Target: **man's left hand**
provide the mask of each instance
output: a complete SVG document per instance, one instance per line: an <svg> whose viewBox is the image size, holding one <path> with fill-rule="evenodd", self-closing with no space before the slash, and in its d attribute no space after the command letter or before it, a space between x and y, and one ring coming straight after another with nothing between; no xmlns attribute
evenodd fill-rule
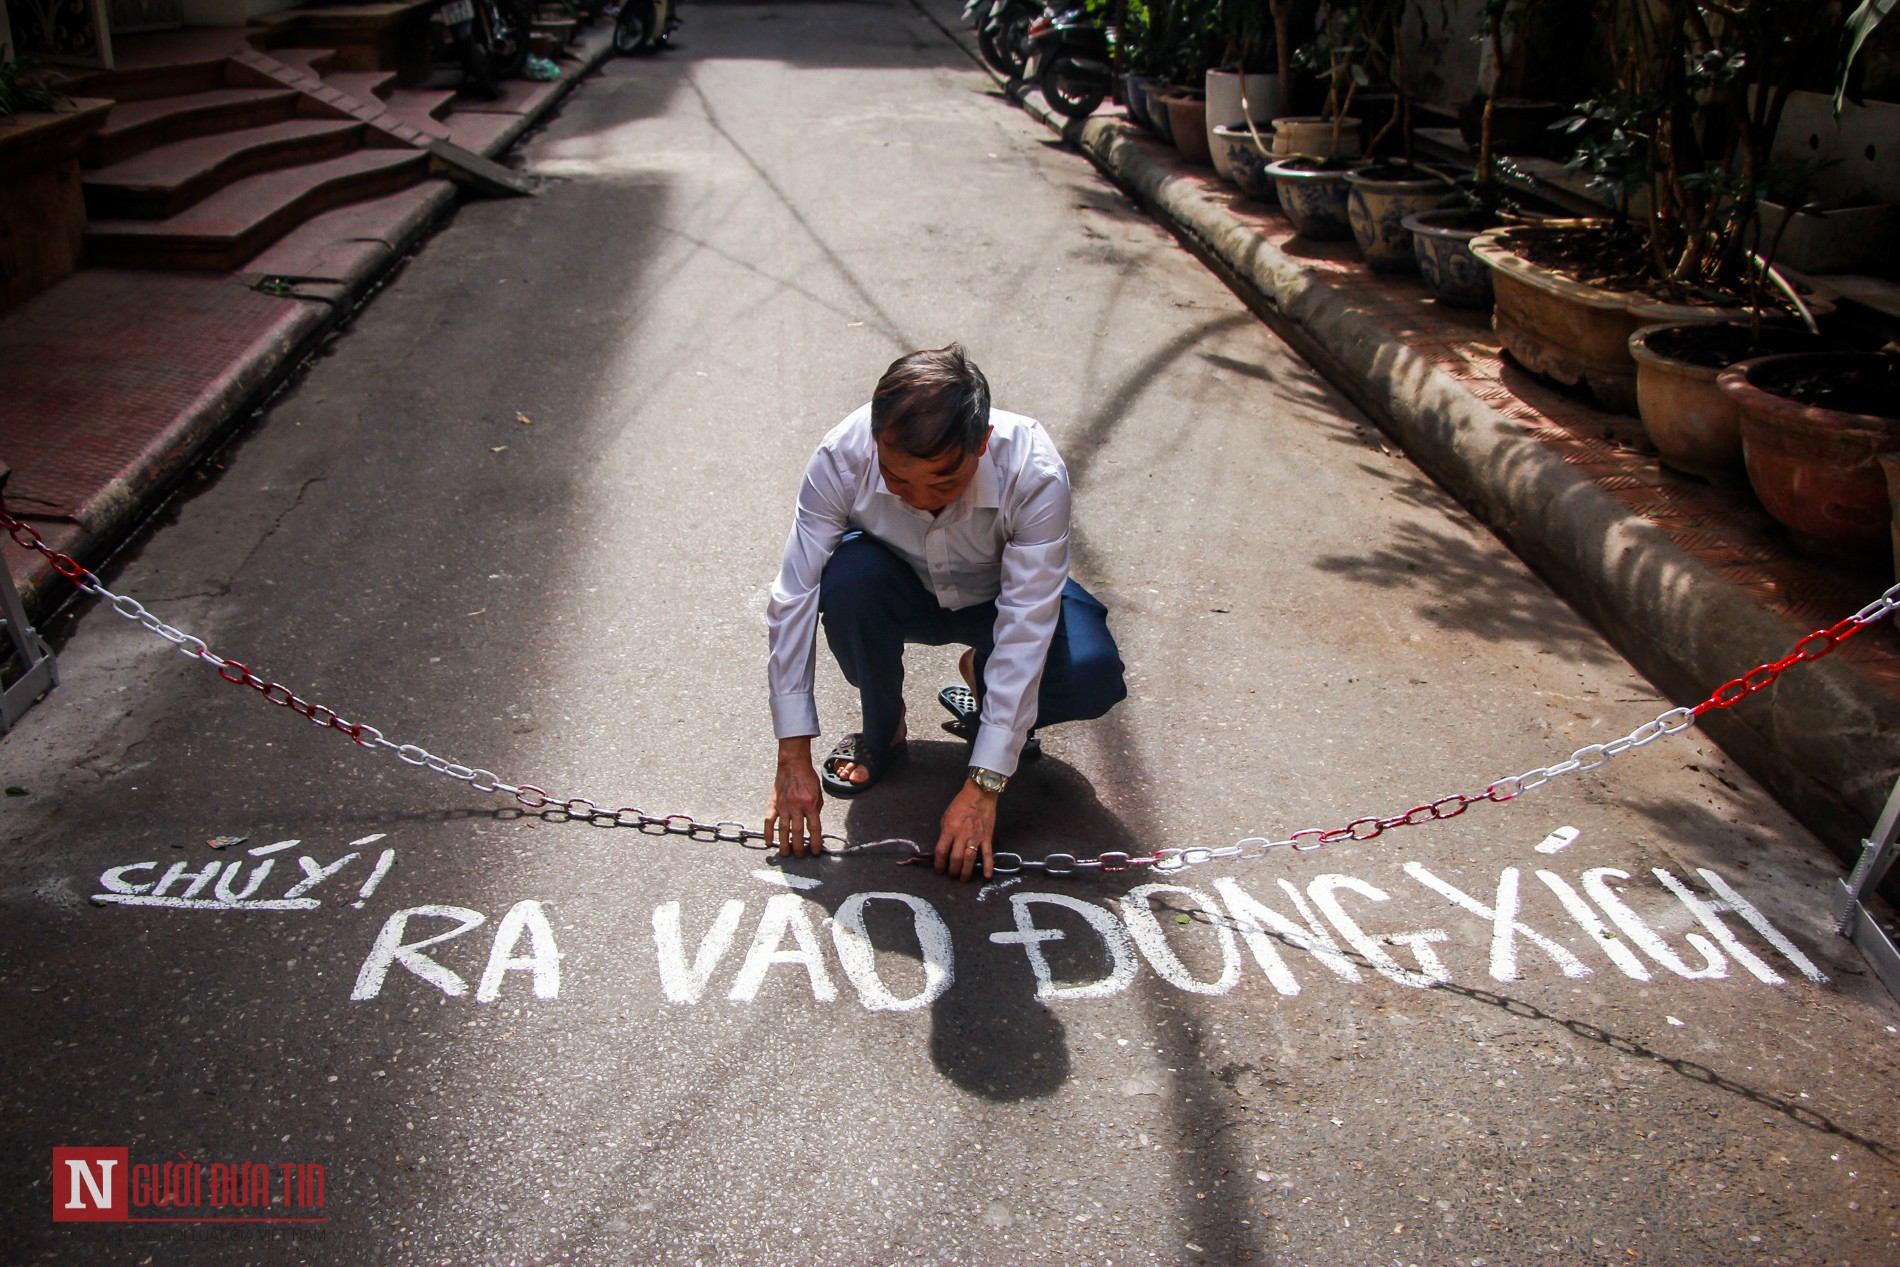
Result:
<svg viewBox="0 0 1900 1267"><path fill-rule="evenodd" d="M967 781L944 813L940 837L935 850L934 869L960 880L970 879L980 857L984 878L993 876L992 841L999 793L984 792L973 781Z"/></svg>

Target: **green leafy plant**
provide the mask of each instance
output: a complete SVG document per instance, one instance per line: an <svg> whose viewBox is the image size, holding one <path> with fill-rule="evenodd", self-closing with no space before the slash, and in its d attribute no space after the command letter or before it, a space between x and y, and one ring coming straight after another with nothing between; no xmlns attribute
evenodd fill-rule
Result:
<svg viewBox="0 0 1900 1267"><path fill-rule="evenodd" d="M0 117L9 118L23 112L53 112L72 108L73 101L52 87L51 74L32 57L10 59L0 58Z"/></svg>
<svg viewBox="0 0 1900 1267"><path fill-rule="evenodd" d="M1767 155L1796 85L1824 73L1842 31L1828 5L1812 0L1598 0L1598 15L1615 56L1614 82L1607 90L1580 104L1575 115L1559 125L1576 139L1570 166L1611 199L1619 224L1636 222L1649 274L1673 297L1693 301L1729 302L1758 287L1766 267L1760 256L1758 204L1767 188ZM1877 7L1893 0L1867 0Z"/></svg>

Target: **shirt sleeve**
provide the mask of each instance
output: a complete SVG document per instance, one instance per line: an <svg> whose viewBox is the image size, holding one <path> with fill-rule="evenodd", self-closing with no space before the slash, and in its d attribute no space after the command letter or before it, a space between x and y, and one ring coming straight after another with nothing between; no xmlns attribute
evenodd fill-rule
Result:
<svg viewBox="0 0 1900 1267"><path fill-rule="evenodd" d="M984 671L984 698L978 736L972 750L971 764L1006 775L1013 774L1037 712L1040 681L1060 612L1062 593L1069 575L1071 494L1065 474L1058 465L1023 503L1003 549L993 650Z"/></svg>
<svg viewBox="0 0 1900 1267"><path fill-rule="evenodd" d="M815 451L801 485L793 525L785 546L781 569L772 587L766 613L769 640L768 677L775 734L779 739L817 735L820 730L813 688L815 643L822 572L846 531L851 501L850 489L830 445Z"/></svg>

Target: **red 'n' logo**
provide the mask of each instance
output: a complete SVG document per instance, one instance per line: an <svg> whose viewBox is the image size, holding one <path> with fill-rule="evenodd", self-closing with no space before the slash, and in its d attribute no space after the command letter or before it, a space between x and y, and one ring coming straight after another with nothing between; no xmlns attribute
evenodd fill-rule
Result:
<svg viewBox="0 0 1900 1267"><path fill-rule="evenodd" d="M55 1147L53 1151L53 1221L59 1222L124 1221L128 1218L128 1184L129 1152L127 1148Z"/></svg>

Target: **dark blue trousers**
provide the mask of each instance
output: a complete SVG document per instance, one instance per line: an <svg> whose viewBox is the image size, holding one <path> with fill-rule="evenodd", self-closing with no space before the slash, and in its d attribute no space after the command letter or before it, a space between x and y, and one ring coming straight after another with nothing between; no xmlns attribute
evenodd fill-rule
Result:
<svg viewBox="0 0 1900 1267"><path fill-rule="evenodd" d="M904 645L959 644L973 648L980 697L984 668L994 646L995 602L988 602L953 611L942 607L905 561L874 538L856 529L849 531L825 567L820 584L820 612L827 641L846 678L860 692L866 743L882 747L893 735L903 711ZM1037 727L1100 717L1127 695L1123 664L1106 623L1106 608L1071 578L1065 584L1060 615L1049 649L1038 696Z"/></svg>

